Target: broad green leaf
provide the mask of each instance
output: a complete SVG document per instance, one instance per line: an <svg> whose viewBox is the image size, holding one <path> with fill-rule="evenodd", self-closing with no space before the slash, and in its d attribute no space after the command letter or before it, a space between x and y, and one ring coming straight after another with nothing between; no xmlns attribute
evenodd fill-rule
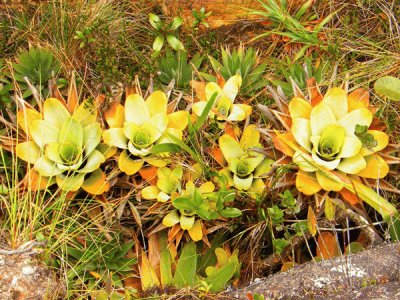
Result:
<svg viewBox="0 0 400 300"><path fill-rule="evenodd" d="M153 49L155 52L159 52L162 48L164 43L165 37L162 35L158 35L155 39L153 43Z"/></svg>
<svg viewBox="0 0 400 300"><path fill-rule="evenodd" d="M194 242L188 242L182 250L180 257L178 261L173 280L173 284L178 287L190 286L194 286L196 280L197 258L197 254L196 247Z"/></svg>
<svg viewBox="0 0 400 300"><path fill-rule="evenodd" d="M191 211L195 209L195 207L190 197L181 196L176 198L172 201L173 206L177 209L186 210Z"/></svg>
<svg viewBox="0 0 400 300"><path fill-rule="evenodd" d="M164 143L160 144L157 144L151 147L150 153L154 154L165 153L176 153L180 152L181 149L180 146L174 143Z"/></svg>
<svg viewBox="0 0 400 300"><path fill-rule="evenodd" d="M223 290L226 285L232 278L236 271L236 269L237 265L235 261L231 261L214 272L204 280L206 283L211 286L210 291L214 293Z"/></svg>
<svg viewBox="0 0 400 300"><path fill-rule="evenodd" d="M181 26L183 22L183 19L179 17L175 17L172 22L171 21L170 28L171 30L175 30Z"/></svg>
<svg viewBox="0 0 400 300"><path fill-rule="evenodd" d="M219 247L225 242L225 238L223 234L220 232L218 232L215 237L211 240L211 247L207 249L205 253L203 255L203 253L199 256L198 273L205 276L205 269L209 266L215 266L217 262L217 258L215 253L215 249Z"/></svg>
<svg viewBox="0 0 400 300"><path fill-rule="evenodd" d="M374 88L377 93L383 96L385 96L391 100L396 101L400 101L400 79L392 76L384 76L376 81L374 85Z"/></svg>
<svg viewBox="0 0 400 300"><path fill-rule="evenodd" d="M162 20L156 15L151 13L149 15L149 21L153 28L157 30L160 30L163 24Z"/></svg>
<svg viewBox="0 0 400 300"><path fill-rule="evenodd" d="M242 214L241 210L232 207L228 207L220 211L221 216L228 218L233 218L241 216Z"/></svg>
<svg viewBox="0 0 400 300"><path fill-rule="evenodd" d="M172 48L177 51L180 50L184 51L185 50L183 45L181 41L176 37L173 35L170 34L166 36L166 38L168 43L171 47Z"/></svg>

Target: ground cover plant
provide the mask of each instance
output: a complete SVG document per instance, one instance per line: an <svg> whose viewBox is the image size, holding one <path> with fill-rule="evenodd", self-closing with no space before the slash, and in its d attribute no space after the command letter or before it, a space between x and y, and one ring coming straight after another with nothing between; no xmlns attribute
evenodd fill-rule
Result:
<svg viewBox="0 0 400 300"><path fill-rule="evenodd" d="M225 28L210 30L206 19L216 13L202 8L193 12L195 23L190 23L180 15L168 16L158 3L122 1L51 0L38 3L1 6L0 33L0 248L16 251L27 242L39 243L42 248L39 258L62 283L60 291L48 298L87 299L209 299L224 298L224 290L245 286L254 278L289 269L298 264L346 255L383 243L400 239L398 164L398 108L400 80L400 31L394 1L260 1L261 9L247 7L248 13L259 17L248 36L237 36L237 43L224 42Z"/></svg>

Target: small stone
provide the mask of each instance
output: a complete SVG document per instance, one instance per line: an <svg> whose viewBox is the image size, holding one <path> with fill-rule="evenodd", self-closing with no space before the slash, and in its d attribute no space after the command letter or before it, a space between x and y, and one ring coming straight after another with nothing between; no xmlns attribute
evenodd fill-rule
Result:
<svg viewBox="0 0 400 300"><path fill-rule="evenodd" d="M22 269L22 273L25 275L30 275L34 273L36 271L30 266L24 266Z"/></svg>

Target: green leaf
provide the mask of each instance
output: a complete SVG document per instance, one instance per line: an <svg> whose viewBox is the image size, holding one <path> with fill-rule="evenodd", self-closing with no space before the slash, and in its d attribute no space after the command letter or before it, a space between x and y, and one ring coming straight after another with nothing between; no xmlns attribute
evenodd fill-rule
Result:
<svg viewBox="0 0 400 300"><path fill-rule="evenodd" d="M164 44L165 37L162 35L158 35L155 39L153 43L153 49L155 52L159 52L162 48Z"/></svg>
<svg viewBox="0 0 400 300"><path fill-rule="evenodd" d="M400 101L400 79L392 76L384 76L376 81L374 85L375 92L390 99L391 100L396 101Z"/></svg>
<svg viewBox="0 0 400 300"><path fill-rule="evenodd" d="M285 247L286 247L291 243L285 239L282 238L278 239L274 239L273 242L274 252L278 254L281 254Z"/></svg>
<svg viewBox="0 0 400 300"><path fill-rule="evenodd" d="M193 196L193 202L196 208L200 207L201 206L203 202L202 195L198 189L195 189Z"/></svg>
<svg viewBox="0 0 400 300"><path fill-rule="evenodd" d="M209 266L214 266L217 262L217 258L215 253L215 249L219 247L225 242L225 238L222 232L217 232L216 236L211 240L211 247L207 249L205 253L202 253L199 258L198 271L198 273L205 277L205 269Z"/></svg>
<svg viewBox="0 0 400 300"><path fill-rule="evenodd" d="M196 280L197 258L197 253L195 244L191 241L191 242L187 243L182 250L182 252L178 261L173 280L173 284L178 287L194 286Z"/></svg>
<svg viewBox="0 0 400 300"><path fill-rule="evenodd" d="M182 18L178 17L175 17L171 23L170 26L170 30L175 30L181 26L183 22Z"/></svg>
<svg viewBox="0 0 400 300"><path fill-rule="evenodd" d="M180 146L174 143L164 143L160 144L157 144L151 147L150 153L154 154L167 153L177 153L181 151L181 150Z"/></svg>
<svg viewBox="0 0 400 300"><path fill-rule="evenodd" d="M365 250L363 246L363 245L358 242L352 242L346 247L346 251L345 252L347 255L354 254L358 252L361 252Z"/></svg>
<svg viewBox="0 0 400 300"><path fill-rule="evenodd" d="M233 218L241 216L242 214L241 210L232 207L228 207L220 211L221 216L228 218Z"/></svg>
<svg viewBox="0 0 400 300"><path fill-rule="evenodd" d="M191 211L195 209L194 205L191 198L183 196L175 198L172 202L173 206L177 209Z"/></svg>
<svg viewBox="0 0 400 300"><path fill-rule="evenodd" d="M212 96L211 98L206 105L201 115L197 120L193 127L195 131L198 131L204 123L205 122L207 117L215 103L218 94L216 91Z"/></svg>
<svg viewBox="0 0 400 300"><path fill-rule="evenodd" d="M157 15L150 13L149 16L149 21L151 25L154 29L159 30L162 28L163 23L162 21Z"/></svg>
<svg viewBox="0 0 400 300"><path fill-rule="evenodd" d="M223 290L226 285L232 278L236 271L237 265L236 261L231 261L214 272L204 280L206 283L211 286L210 291L214 293Z"/></svg>
<svg viewBox="0 0 400 300"><path fill-rule="evenodd" d="M183 45L182 43L178 38L173 35L167 35L166 38L168 43L171 47L172 48L177 51L180 50L184 51L185 50Z"/></svg>

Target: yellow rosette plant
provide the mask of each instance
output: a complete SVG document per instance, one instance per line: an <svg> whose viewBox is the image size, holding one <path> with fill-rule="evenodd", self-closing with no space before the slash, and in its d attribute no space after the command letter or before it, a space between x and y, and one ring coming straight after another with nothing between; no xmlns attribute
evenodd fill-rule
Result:
<svg viewBox="0 0 400 300"><path fill-rule="evenodd" d="M260 134L255 125L249 125L244 130L240 141L227 134L220 137L219 141L219 145L223 155L228 164L228 166L222 170L222 174L225 174L228 178L230 185L235 186L238 190L249 191L257 194L261 194L265 188L265 184L262 178L265 178L271 167L273 160L266 158L265 154L261 153L262 146L260 143Z"/></svg>
<svg viewBox="0 0 400 300"><path fill-rule="evenodd" d="M155 91L145 100L138 94L132 94L127 97L124 106L116 102L105 114L105 118L110 128L104 131L103 136L104 142L110 146L114 146L122 150L118 159L118 165L120 170L128 175L132 175L138 172L146 162L157 167L167 166L168 160L157 157L151 152L154 145L166 143L174 143L174 139L182 139L182 133L188 123L188 114L184 111L179 111L168 114L167 103L167 96L162 91ZM170 139L171 136L175 137Z"/></svg>
<svg viewBox="0 0 400 300"><path fill-rule="evenodd" d="M210 112L210 117L217 120L219 122L232 121L230 122L241 121L251 114L252 108L246 104L238 104L234 103L240 87L242 83L242 79L240 75L234 75L227 80L221 88L216 82L210 82L205 85L205 99L194 103L192 108L195 115L201 116L207 105L212 99L214 94L216 94L216 98L213 104L213 106Z"/></svg>
<svg viewBox="0 0 400 300"><path fill-rule="evenodd" d="M289 118L279 118L288 131L284 133L276 133L274 140L275 147L291 158L299 169L296 175L296 188L305 195L313 195L322 190L340 192L343 198L353 204L363 200L379 212L388 221L393 239L399 239L400 229L400 219L396 208L385 199L363 184L361 178L370 179L383 179L389 172L388 164L379 153L388 145L388 135L374 126L373 117L374 108L369 105L369 92L359 89L349 94L341 88L332 88L323 97L315 86L310 86L310 100L308 100L298 95L291 100L288 106Z"/></svg>
<svg viewBox="0 0 400 300"><path fill-rule="evenodd" d="M97 109L95 101L88 99L78 106L76 92L70 93L71 102L65 103L62 99L50 98L44 101L40 111L30 108L26 108L18 111L17 116L20 127L26 134L28 140L16 145L16 153L19 158L33 165L29 174L31 183L37 183L30 186L33 189L45 188L55 183L64 191L76 191L81 188L92 194L101 194L109 189L109 184L100 166L106 159L106 152L100 143L102 132L101 126L97 121Z"/></svg>

